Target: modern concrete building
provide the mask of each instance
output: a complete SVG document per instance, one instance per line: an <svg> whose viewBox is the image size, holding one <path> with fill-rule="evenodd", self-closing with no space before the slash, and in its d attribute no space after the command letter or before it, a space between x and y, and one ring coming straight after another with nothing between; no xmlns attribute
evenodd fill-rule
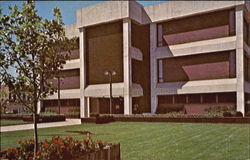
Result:
<svg viewBox="0 0 250 160"><path fill-rule="evenodd" d="M183 105L188 113L201 113L205 108L217 106L235 107L244 114L249 109L250 94L250 1L170 1L151 6L145 7L134 1L108 1L100 4L76 10L77 23L66 27L66 34L70 37L79 36L79 48L65 66L63 72L66 76L62 81L63 90L61 91L62 105L80 108L81 117L87 117L92 113L109 113L109 78L104 75L104 71L115 71L117 75L113 76L113 104L112 113L128 114L148 112L155 113L160 106L167 105ZM52 107L57 100L57 95L52 95L45 103L45 107Z"/></svg>

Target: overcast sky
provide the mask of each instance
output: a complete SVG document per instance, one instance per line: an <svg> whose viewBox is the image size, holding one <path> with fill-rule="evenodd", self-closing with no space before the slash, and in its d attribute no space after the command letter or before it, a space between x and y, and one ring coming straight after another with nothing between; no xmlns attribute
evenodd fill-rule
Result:
<svg viewBox="0 0 250 160"><path fill-rule="evenodd" d="M65 25L74 24L76 23L76 10L80 8L83 8L88 6L93 5L104 2L105 1L36 1L36 9L38 10L38 14L43 17L48 19L52 19L53 15L53 11L52 13L53 8L57 8L56 7L61 9L63 18L63 23L64 21ZM13 6L14 5L21 6L23 2L27 2L25 1L0 1L0 8L3 9L3 13L6 14L8 13L8 7L9 5ZM140 3L145 6L151 5L154 4L162 3L164 1L137 1Z"/></svg>

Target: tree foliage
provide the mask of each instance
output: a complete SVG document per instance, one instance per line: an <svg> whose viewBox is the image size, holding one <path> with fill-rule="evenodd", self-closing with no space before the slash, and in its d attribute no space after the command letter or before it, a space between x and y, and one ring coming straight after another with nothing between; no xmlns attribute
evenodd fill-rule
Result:
<svg viewBox="0 0 250 160"><path fill-rule="evenodd" d="M63 68L63 65L68 58L68 54L58 54L63 51L70 50L70 47L73 42L65 37L65 31L64 31L62 18L60 10L56 8L54 10L54 19L50 20L44 19L38 15L34 3L28 4L24 3L21 11L17 6L9 7L10 11L10 15L3 15L0 12L0 40L1 44L0 51L0 78L6 83L11 86L13 91L18 97L18 99L31 109L32 112L35 112L34 104L51 94L55 93L55 88L51 87L51 81L48 81L59 73L59 69ZM29 103L25 102L26 99L20 97L22 94L26 94L25 98L29 97ZM13 70L16 72L13 75Z"/></svg>
<svg viewBox="0 0 250 160"><path fill-rule="evenodd" d="M37 105L38 101L42 100L46 97L54 93L56 89L52 87L51 80L54 77L59 74L60 69L62 69L65 62L69 57L65 52L70 50L75 42L65 37L64 25L60 9L55 8L53 12L54 18L50 20L45 19L38 15L35 7L35 3L23 3L22 8L18 8L17 6L9 7L9 14L4 16L1 10L0 13L0 80L10 87L11 92L16 95L18 100L25 105L36 117L37 111ZM60 53L64 51L64 55Z"/></svg>

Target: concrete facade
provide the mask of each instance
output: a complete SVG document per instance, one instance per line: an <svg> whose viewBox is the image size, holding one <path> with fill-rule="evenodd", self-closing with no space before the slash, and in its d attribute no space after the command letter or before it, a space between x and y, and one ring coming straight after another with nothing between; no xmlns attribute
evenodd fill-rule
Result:
<svg viewBox="0 0 250 160"><path fill-rule="evenodd" d="M185 106L188 111L193 111L192 107L203 106L203 109L198 108L194 113L210 106L218 106L222 105L235 106L237 111L244 113L250 110L246 106L246 102L250 101L247 96L250 92L250 78L245 78L250 76L250 3L246 1L171 1L145 7L134 1L109 1L96 5L76 10L77 23L66 27L66 36L71 37L79 37L79 59L70 60L66 64L63 70L80 69L80 80L78 89L68 89L61 91L61 95L62 99L80 99L80 109L81 117L88 117L93 110L99 111L102 103L107 102L101 99L110 98L108 78L103 74L104 70L117 70L118 74L114 76L113 92L114 102L119 98L122 98L123 107L121 113L130 115L134 113L134 106L139 106L141 112L147 112L156 113L159 106L165 105L181 104ZM149 32L144 35L140 42L135 40L135 26L148 28ZM149 65L140 71L145 73L145 77L140 77L149 83L144 83L141 81L134 82L136 72L134 66L145 66ZM223 97L228 95L233 96L235 101L224 100ZM158 101L161 96L166 98L170 98L172 102ZM204 57L209 56L210 62L199 60L199 57ZM169 63L172 68L179 68L183 74L181 78L180 72L175 69L168 69ZM144 97L149 97L150 100L146 103L142 103ZM200 99L197 102L190 100L196 96ZM57 95L53 95L47 99L56 99ZM122 29L110 28L108 26L116 26ZM150 40L147 45L145 36ZM148 45L144 48L134 46L143 46ZM113 104L115 108L119 104ZM179 61L180 58L185 60ZM184 97L182 101L180 97ZM98 107L93 109L94 106Z"/></svg>

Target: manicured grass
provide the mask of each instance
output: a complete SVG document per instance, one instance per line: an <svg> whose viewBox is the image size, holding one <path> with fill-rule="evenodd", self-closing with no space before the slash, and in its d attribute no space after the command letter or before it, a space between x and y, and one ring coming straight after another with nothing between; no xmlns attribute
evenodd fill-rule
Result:
<svg viewBox="0 0 250 160"><path fill-rule="evenodd" d="M21 120L0 120L0 126L6 126L15 125L24 124L28 124L28 122L25 122Z"/></svg>
<svg viewBox="0 0 250 160"><path fill-rule="evenodd" d="M39 129L39 138L42 139L48 138L53 135L66 136L71 135L78 139L84 138L85 135L69 132L72 131L89 131L93 133L92 138L110 142L120 142L121 145L122 159L127 160L192 160L245 160L250 158L249 154L250 147L249 136L250 126L247 124L206 124L198 123L200 124L188 123L164 123L122 122L114 122L116 123L104 124L87 124L64 127L51 128L43 129ZM17 140L32 138L33 134L33 130L27 131L19 131L15 132L1 133L1 148L4 149L15 146Z"/></svg>

